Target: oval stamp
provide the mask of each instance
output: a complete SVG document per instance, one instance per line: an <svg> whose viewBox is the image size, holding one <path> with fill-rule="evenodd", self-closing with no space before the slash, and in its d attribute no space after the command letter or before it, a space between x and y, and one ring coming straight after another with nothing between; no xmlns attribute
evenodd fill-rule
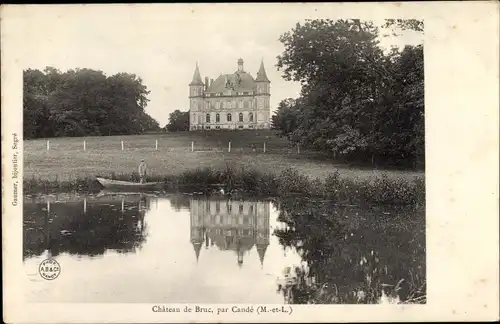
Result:
<svg viewBox="0 0 500 324"><path fill-rule="evenodd" d="M59 264L56 260L52 259L47 259L43 261L42 261L39 267L39 271L40 275L43 279L49 280L53 280L57 278L61 272L61 268Z"/></svg>

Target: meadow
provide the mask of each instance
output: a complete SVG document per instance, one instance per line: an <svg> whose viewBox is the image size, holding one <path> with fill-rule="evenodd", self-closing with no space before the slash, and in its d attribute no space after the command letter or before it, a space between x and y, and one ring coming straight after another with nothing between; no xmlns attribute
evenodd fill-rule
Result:
<svg viewBox="0 0 500 324"><path fill-rule="evenodd" d="M340 177L352 179L375 179L384 174L390 179L401 178L412 180L415 176L423 178L424 174L420 171L382 170L354 167L327 159L320 154L304 150L299 147L290 147L286 139L277 137L272 131L253 131L192 132L166 133L126 136L57 138L29 140L24 140L24 179L71 181L75 179L116 174L128 174L135 173L142 158L147 160L149 174L154 178L161 176L172 176L202 168L209 168L220 171L230 165L233 169L250 169L265 173L278 174L291 168L312 179L323 179L338 169ZM49 140L49 150L47 150L47 140ZM231 150L229 153L229 142L231 142ZM123 140L123 151L121 144Z"/></svg>

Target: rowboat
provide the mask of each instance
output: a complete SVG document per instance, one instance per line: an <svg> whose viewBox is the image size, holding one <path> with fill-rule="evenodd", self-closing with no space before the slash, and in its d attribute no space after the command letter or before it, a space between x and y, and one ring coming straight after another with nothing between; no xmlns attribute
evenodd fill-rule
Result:
<svg viewBox="0 0 500 324"><path fill-rule="evenodd" d="M157 193L150 191L143 191L145 190L139 191L132 191L134 190L128 191L128 187L122 190L105 189L107 188L103 189L97 194L94 197L98 199L106 197L111 198L119 197L120 199L123 197L127 197L131 199L146 197L152 198L157 197Z"/></svg>
<svg viewBox="0 0 500 324"><path fill-rule="evenodd" d="M135 182L124 181L101 178L97 177L96 179L104 188L109 189L115 189L138 190L157 190L162 189L164 182L147 182L143 183Z"/></svg>

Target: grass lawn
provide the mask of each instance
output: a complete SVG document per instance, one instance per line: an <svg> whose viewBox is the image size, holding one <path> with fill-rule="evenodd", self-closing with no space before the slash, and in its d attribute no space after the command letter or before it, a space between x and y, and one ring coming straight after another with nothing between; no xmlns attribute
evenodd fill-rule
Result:
<svg viewBox="0 0 500 324"><path fill-rule="evenodd" d="M287 140L279 138L270 131L213 132L192 132L139 135L135 136L122 136L71 138L50 138L50 151L46 149L47 139L24 140L24 178L29 178L53 180L57 177L61 181L92 176L135 172L142 158L147 160L149 173L153 175L175 175L187 170L206 167L223 168L228 164L236 168L247 168L265 172L278 173L287 168L292 167L312 178L323 178L338 168L342 177L361 178L365 179L386 173L389 178L397 177L412 178L417 175L423 177L423 172L413 171L397 171L351 168L343 164L336 164L331 161L316 158L314 153L289 147ZM228 152L228 141L231 141L231 153ZM191 142L194 141L194 152L191 152ZM86 151L82 150L84 139L86 143ZM124 141L124 151L121 150L121 141ZM158 152L154 149L158 139ZM252 144L256 146L256 152L251 148ZM262 151L266 142L266 153Z"/></svg>

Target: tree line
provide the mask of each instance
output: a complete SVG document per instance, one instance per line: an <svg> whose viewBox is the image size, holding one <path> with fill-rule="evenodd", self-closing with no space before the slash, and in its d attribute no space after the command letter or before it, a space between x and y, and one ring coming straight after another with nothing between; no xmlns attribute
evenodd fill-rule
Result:
<svg viewBox="0 0 500 324"><path fill-rule="evenodd" d="M149 101L147 97L150 92L144 84L141 78L133 74L125 73L119 73L108 77L103 72L90 69L73 69L63 72L51 67L47 67L42 71L35 69L30 69L23 71L23 133L25 139L49 137L119 135L130 134L139 134L149 131L160 131L159 123L144 111Z"/></svg>
<svg viewBox="0 0 500 324"><path fill-rule="evenodd" d="M286 49L278 57L277 69L282 71L284 79L301 82L302 88L299 98L287 98L280 102L276 113L272 118L272 127L295 144L326 152L338 159L355 162L369 162L373 164L386 164L411 166L424 165L424 62L422 45L408 46L384 51L379 42L381 34L380 29L370 21L317 19L299 23L292 30L281 35L280 40ZM419 33L423 33L423 22L416 20L387 20L383 28L394 33L410 30Z"/></svg>

